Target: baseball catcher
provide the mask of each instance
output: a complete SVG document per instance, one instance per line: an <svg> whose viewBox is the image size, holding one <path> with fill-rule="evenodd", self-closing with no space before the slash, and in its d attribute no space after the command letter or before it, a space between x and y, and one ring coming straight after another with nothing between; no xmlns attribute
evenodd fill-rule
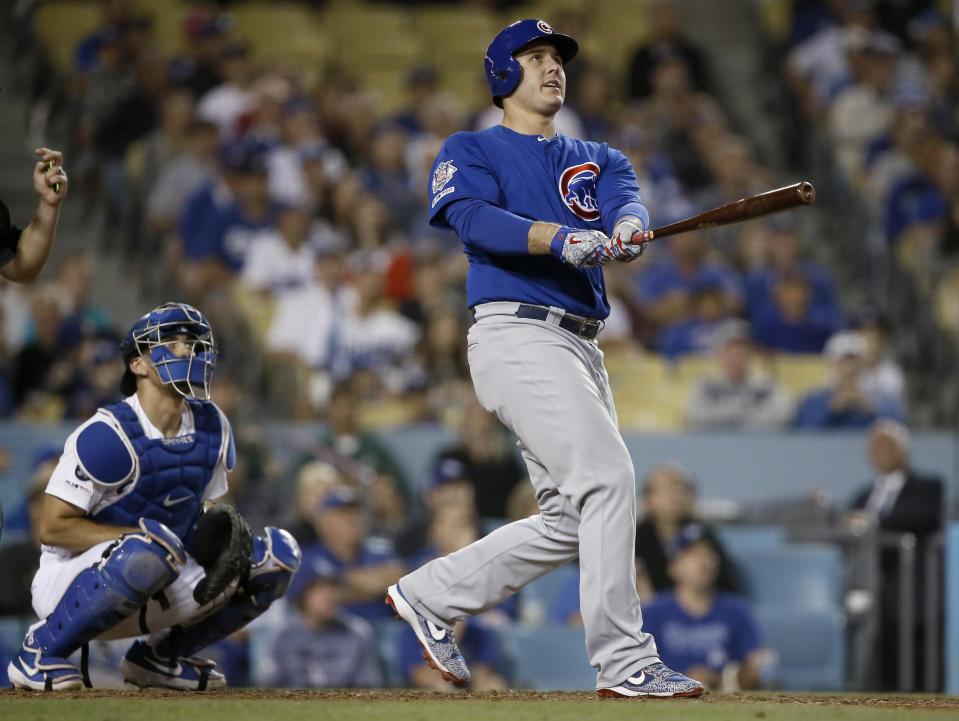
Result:
<svg viewBox="0 0 959 721"><path fill-rule="evenodd" d="M126 681L140 686L198 690L224 688L227 682L212 662L194 654L248 624L285 592L300 562L300 550L288 531L268 526L257 538L234 507L213 501L227 492L227 473L235 466L236 454L230 423L208 396L217 353L212 330L204 314L184 303L167 303L142 316L127 333L120 348L126 368L120 385L126 400L101 409L69 436L47 487L41 524L42 556L32 587L33 606L41 620L31 627L18 654L8 666L8 678L15 687L39 690L65 690L91 684L85 670L86 644L93 639L135 638L119 667ZM66 659L82 648L80 669Z"/></svg>

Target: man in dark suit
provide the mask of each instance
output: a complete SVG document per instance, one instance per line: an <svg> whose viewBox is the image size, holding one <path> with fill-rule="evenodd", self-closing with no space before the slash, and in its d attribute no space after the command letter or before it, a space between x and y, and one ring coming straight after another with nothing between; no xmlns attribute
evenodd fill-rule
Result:
<svg viewBox="0 0 959 721"><path fill-rule="evenodd" d="M875 526L881 531L915 534L917 541L917 559L921 559L928 537L941 529L943 520L943 481L939 478L920 474L910 467L910 438L906 426L888 419L879 419L869 429L869 459L877 472L871 484L856 494L846 517L846 525L853 530L865 530ZM880 557L881 591L880 671L882 688L897 689L898 673L898 596L900 581L918 585L918 579L901 580L899 576L898 555L893 551L883 551ZM921 679L923 652L921 611L923 607L921 589L917 588L916 608L919 612L914 630L916 640L914 678Z"/></svg>

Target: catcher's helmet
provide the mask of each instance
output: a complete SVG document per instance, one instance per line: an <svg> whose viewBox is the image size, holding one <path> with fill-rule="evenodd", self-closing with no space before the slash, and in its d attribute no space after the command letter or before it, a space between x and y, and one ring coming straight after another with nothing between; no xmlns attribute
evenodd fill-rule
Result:
<svg viewBox="0 0 959 721"><path fill-rule="evenodd" d="M513 57L517 51L536 40L544 40L550 42L556 46L565 65L574 58L578 51L578 44L572 37L555 32L547 22L537 19L524 19L506 27L491 42L485 55L485 65L487 78L494 104L503 108L502 98L513 92L519 83L522 75L521 64Z"/></svg>
<svg viewBox="0 0 959 721"><path fill-rule="evenodd" d="M193 306L183 303L170 302L157 307L136 321L124 338L120 346L123 359L127 367L121 382L121 389L124 395L131 395L136 392L136 376L129 368L129 363L136 355L148 359L156 369L162 382L171 386L183 396L200 400L208 400L217 351L212 329L206 317ZM192 350L187 356L177 356L168 346L182 341Z"/></svg>

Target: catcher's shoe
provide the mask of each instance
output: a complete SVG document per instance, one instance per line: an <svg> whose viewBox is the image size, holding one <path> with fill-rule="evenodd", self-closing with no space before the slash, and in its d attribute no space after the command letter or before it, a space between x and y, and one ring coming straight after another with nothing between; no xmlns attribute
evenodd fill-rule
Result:
<svg viewBox="0 0 959 721"><path fill-rule="evenodd" d="M441 673L442 677L456 685L464 685L470 681L470 672L457 646L452 630L435 625L420 614L409 604L397 584L389 586L385 602L395 610L397 618L405 621L411 626L424 650L423 658L430 666Z"/></svg>
<svg viewBox="0 0 959 721"><path fill-rule="evenodd" d="M23 643L20 653L9 663L7 671L10 682L15 688L38 690L69 690L82 688L83 683L82 676L77 667L62 658L41 656L41 648L35 643L32 631L27 636Z"/></svg>
<svg viewBox="0 0 959 721"><path fill-rule="evenodd" d="M598 696L611 698L652 697L683 697L692 698L701 696L705 690L702 684L668 668L665 664L658 662L641 669L634 677L633 675L617 686L597 690Z"/></svg>
<svg viewBox="0 0 959 721"><path fill-rule="evenodd" d="M120 670L126 681L141 687L158 687L201 691L222 689L226 687L225 677L215 670L215 663L209 660L195 657L178 657L170 659L162 658L146 642L137 640L131 647L120 664Z"/></svg>

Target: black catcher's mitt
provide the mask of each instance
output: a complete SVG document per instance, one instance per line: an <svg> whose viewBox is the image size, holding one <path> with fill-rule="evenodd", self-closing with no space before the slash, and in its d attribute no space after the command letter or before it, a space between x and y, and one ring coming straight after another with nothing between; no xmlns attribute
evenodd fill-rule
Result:
<svg viewBox="0 0 959 721"><path fill-rule="evenodd" d="M210 507L197 521L192 541L192 554L205 570L205 576L196 586L193 593L195 600L201 605L211 601L222 592L232 581L245 575L250 568L253 545L253 534L249 525L233 505L218 503Z"/></svg>

